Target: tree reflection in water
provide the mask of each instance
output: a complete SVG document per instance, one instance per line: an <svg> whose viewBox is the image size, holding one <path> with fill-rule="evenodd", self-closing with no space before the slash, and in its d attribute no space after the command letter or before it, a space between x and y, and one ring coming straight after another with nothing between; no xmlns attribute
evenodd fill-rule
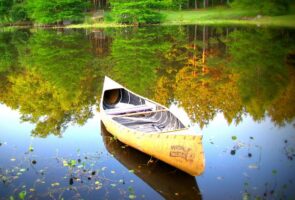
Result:
<svg viewBox="0 0 295 200"><path fill-rule="evenodd" d="M294 97L294 68L291 55L295 50L293 32L267 29L206 27L189 26L187 27L169 27L129 28L98 30L91 33L82 30L74 31L68 30L64 31L42 30L34 31L24 30L6 31L0 33L1 47L0 82L1 86L0 101L13 109L18 109L22 114L21 120L36 124L33 134L38 136L45 137L49 134L60 135L70 123L83 125L93 114L92 106L98 103L104 75L108 75L136 92L153 99L167 106L172 103L176 103L185 109L191 120L202 128L213 120L218 113L222 113L229 124L233 123L238 124L243 120L243 115L248 114L256 121L260 121L269 115L275 124L281 126L292 121L295 114Z"/></svg>

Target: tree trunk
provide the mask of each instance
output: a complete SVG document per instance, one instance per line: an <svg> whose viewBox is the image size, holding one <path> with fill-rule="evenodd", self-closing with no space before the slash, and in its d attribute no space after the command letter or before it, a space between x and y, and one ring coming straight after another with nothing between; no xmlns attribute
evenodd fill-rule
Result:
<svg viewBox="0 0 295 200"><path fill-rule="evenodd" d="M197 47L196 49L197 37L197 25L195 25L194 36L194 67L196 67L197 55L197 49L196 51Z"/></svg>
<svg viewBox="0 0 295 200"><path fill-rule="evenodd" d="M195 9L198 9L198 4L197 0L195 0Z"/></svg>
<svg viewBox="0 0 295 200"><path fill-rule="evenodd" d="M202 60L203 65L205 63L205 59L206 45L206 28L207 27L203 26L203 45Z"/></svg>
<svg viewBox="0 0 295 200"><path fill-rule="evenodd" d="M205 9L208 5L209 1L210 0L204 0L203 3L205 5L203 5Z"/></svg>

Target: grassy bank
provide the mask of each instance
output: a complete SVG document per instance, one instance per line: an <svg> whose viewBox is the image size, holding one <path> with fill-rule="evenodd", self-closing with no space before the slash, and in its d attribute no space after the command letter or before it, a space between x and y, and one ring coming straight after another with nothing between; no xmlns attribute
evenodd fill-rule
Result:
<svg viewBox="0 0 295 200"><path fill-rule="evenodd" d="M288 27L295 28L295 12L282 16L261 16L257 10L252 10L234 9L222 7L206 9L193 10L179 11L161 11L165 18L161 25L188 25L193 24L216 25L244 25L267 26ZM120 27L125 25L115 23L106 21L102 22L98 22L92 19L91 20L91 16L88 16L83 24L71 25L67 26L67 28L88 28L111 27Z"/></svg>
<svg viewBox="0 0 295 200"><path fill-rule="evenodd" d="M167 25L176 25L199 24L205 24L212 25L216 24L233 25L257 25L274 26L287 27L291 27L295 28L295 14L291 14L282 16L261 16L258 11L254 10L249 11L249 10L236 9L224 8L214 8L210 9L183 11L161 11L166 17L162 24Z"/></svg>
<svg viewBox="0 0 295 200"><path fill-rule="evenodd" d="M216 7L216 8L193 10L179 11L160 11L165 17L161 25L188 25L192 24L213 25L246 25L265 26L286 27L295 28L295 7L292 7L292 11L288 15L278 16L263 16L259 15L259 11L255 10L236 9L221 7ZM79 24L67 25L66 28L94 28L115 27L123 27L128 25L119 24L114 22L104 20L106 21L97 20L89 13L85 18L84 23ZM53 28L64 28L66 27L59 27L53 26ZM104 15L109 15L106 11Z"/></svg>

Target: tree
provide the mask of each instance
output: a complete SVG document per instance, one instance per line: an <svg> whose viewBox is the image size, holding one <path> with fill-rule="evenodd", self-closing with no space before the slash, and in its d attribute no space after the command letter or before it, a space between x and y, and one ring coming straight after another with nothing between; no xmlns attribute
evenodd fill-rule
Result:
<svg viewBox="0 0 295 200"><path fill-rule="evenodd" d="M11 0L0 0L0 18L2 18L8 15L9 14L9 10L10 10L13 4L13 1Z"/></svg>
<svg viewBox="0 0 295 200"><path fill-rule="evenodd" d="M151 97L154 93L153 92L154 84L157 79L156 70L161 64L160 56L164 51L170 47L169 42L164 39L163 29L158 27L152 27L148 28L142 28L134 30L133 28L126 28L117 30L113 34L114 40L112 44L110 57L109 57L111 68L109 71L113 78L121 83L123 83L131 89L145 96Z"/></svg>
<svg viewBox="0 0 295 200"><path fill-rule="evenodd" d="M14 3L14 4L11 9L10 12L10 14L12 21L16 22L19 21L24 21L28 20L28 17L27 12L25 6L25 2L20 2L18 3Z"/></svg>
<svg viewBox="0 0 295 200"><path fill-rule="evenodd" d="M130 24L151 24L160 23L163 17L159 12L155 11L155 9L158 9L166 6L166 2L164 1L148 0L134 0L130 1L118 0L113 0L109 3L111 3L112 12L111 13L112 18L117 22L121 23Z"/></svg>
<svg viewBox="0 0 295 200"><path fill-rule="evenodd" d="M294 40L289 41L283 32L263 29L251 29L249 30L245 29L243 30L236 30L230 34L230 39L228 44L231 57L231 61L230 65L236 72L240 74L239 85L240 94L248 113L256 120L260 120L264 119L266 112L273 101L277 99L283 89L287 86L288 80L288 72L284 61L288 52L295 46L290 44L294 44Z"/></svg>
<svg viewBox="0 0 295 200"><path fill-rule="evenodd" d="M6 49L10 49L7 54L12 56L8 56L4 59L11 59L6 63L15 67L0 74L0 101L13 109L18 109L21 115L22 121L28 121L36 125L33 131L33 134L40 137L45 137L49 134L60 135L66 128L69 123L84 124L92 115L92 107L97 101L97 94L100 94L99 89L102 83L102 73L98 62L92 57L89 51L90 45L83 33L73 32L69 35L65 34L57 33L53 31L38 31L27 41L25 47L19 46L6 47Z"/></svg>
<svg viewBox="0 0 295 200"><path fill-rule="evenodd" d="M184 7L188 7L189 1L190 0L172 0L172 7L178 8L180 10L184 8Z"/></svg>
<svg viewBox="0 0 295 200"><path fill-rule="evenodd" d="M45 0L47 1L39 0L27 0L27 7L28 13L31 19L38 23L44 24L48 24L61 23L66 20L68 20L76 22L83 20L84 14L84 12L89 5L89 2L88 2L84 0Z"/></svg>

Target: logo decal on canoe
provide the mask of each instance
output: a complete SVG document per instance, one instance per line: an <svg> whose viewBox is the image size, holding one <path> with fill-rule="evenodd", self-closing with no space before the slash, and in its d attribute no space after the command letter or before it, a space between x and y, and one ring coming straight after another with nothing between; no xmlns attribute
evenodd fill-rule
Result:
<svg viewBox="0 0 295 200"><path fill-rule="evenodd" d="M191 151L191 148L185 148L184 146L178 145L172 145L170 151L170 157L177 157L182 158L187 161L192 162L194 159L194 155Z"/></svg>

